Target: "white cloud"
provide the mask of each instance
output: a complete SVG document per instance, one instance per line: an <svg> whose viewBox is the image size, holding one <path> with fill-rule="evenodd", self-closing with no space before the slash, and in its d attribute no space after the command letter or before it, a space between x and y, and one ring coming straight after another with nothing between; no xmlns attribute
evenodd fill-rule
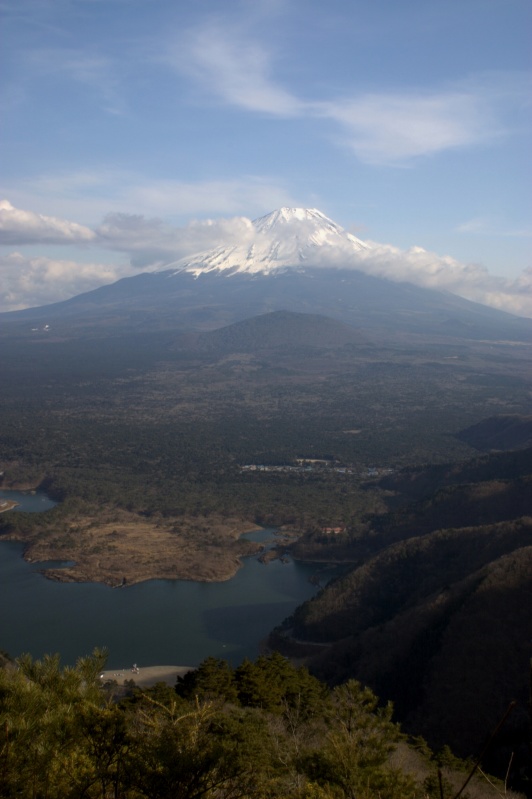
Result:
<svg viewBox="0 0 532 799"><path fill-rule="evenodd" d="M116 72L116 64L106 57L89 53L78 53L74 51L68 54L64 61L60 66L61 72L70 76L70 78L87 87L102 98L105 111L112 114L124 114L124 102Z"/></svg>
<svg viewBox="0 0 532 799"><path fill-rule="evenodd" d="M138 268L156 268L180 258L219 246L228 246L233 243L245 241L252 235L253 229L250 220L243 217L225 219L193 221L182 227L171 226L159 219L147 219L141 215L121 214L110 214L96 230L102 246L130 254L132 265Z"/></svg>
<svg viewBox="0 0 532 799"><path fill-rule="evenodd" d="M360 252L351 262L352 266L370 274L398 282L406 281L423 287L449 292L470 300L518 315L532 317L532 269L526 270L515 280L492 275L484 266L476 264L465 264L449 256L440 256L419 247L413 247L405 251L393 246L367 242L372 246L366 251Z"/></svg>
<svg viewBox="0 0 532 799"><path fill-rule="evenodd" d="M276 85L271 76L271 55L264 47L249 37L244 31L230 30L218 24L209 24L187 32L186 36L168 53L166 60L181 72L193 76L207 89L229 103L249 110L282 116L293 116L301 113L305 105L288 91Z"/></svg>
<svg viewBox="0 0 532 799"><path fill-rule="evenodd" d="M0 244L21 245L35 243L53 243L58 244L87 243L95 238L94 232L88 228L79 224L54 217L47 216L30 211L17 209L8 200L0 200Z"/></svg>
<svg viewBox="0 0 532 799"><path fill-rule="evenodd" d="M332 138L352 149L360 161L371 164L402 165L417 157L431 155L451 149L467 147L490 141L519 127L518 119L530 96L530 76L522 73L504 72L488 72L431 90L414 87L410 90L371 92L358 91L333 98L314 97L312 101L303 101L273 78L273 53L253 39L245 29L228 29L222 25L209 24L188 31L166 59L178 71L191 77L224 102L247 110L282 117L323 118L335 123L338 129Z"/></svg>
<svg viewBox="0 0 532 799"><path fill-rule="evenodd" d="M488 222L485 218L481 217L475 217L461 224L456 228L457 232L466 233L485 233L489 228Z"/></svg>
<svg viewBox="0 0 532 799"><path fill-rule="evenodd" d="M77 83L78 90L86 91L95 98L103 110L112 114L123 114L125 109L122 85L125 59L104 55L91 47L78 49L68 47L21 49L21 67L19 79L26 73L32 81L36 77L49 76L53 79Z"/></svg>
<svg viewBox="0 0 532 799"><path fill-rule="evenodd" d="M456 231L461 233L472 234L478 234L516 238L528 238L532 237L532 228L509 228L493 220L482 217L475 217L457 226Z"/></svg>
<svg viewBox="0 0 532 799"><path fill-rule="evenodd" d="M429 155L453 148L462 147L477 143L497 134L498 126L491 117L490 110L480 98L466 92L441 92L428 95L421 93L392 93L370 94L324 106L324 115L340 123L345 130L345 143L352 148L361 161L376 164L402 164L415 157Z"/></svg>
<svg viewBox="0 0 532 799"><path fill-rule="evenodd" d="M80 293L94 289L104 284L113 282L128 274L132 274L130 267L96 263L82 263L71 260L61 260L44 257L28 257L18 252L14 252L0 257L0 311L9 311L38 306L67 299Z"/></svg>
<svg viewBox="0 0 532 799"><path fill-rule="evenodd" d="M281 179L251 175L228 180L184 181L172 179L147 179L132 171L101 168L97 170L37 175L26 186L22 181L11 187L5 180L2 191L21 207L35 206L39 204L60 216L73 215L94 226L101 218L103 213L127 213L136 215L140 207L146 215L168 219L177 216L192 217L206 214L235 215L268 213L272 208L298 205L292 194L285 188Z"/></svg>
<svg viewBox="0 0 532 799"><path fill-rule="evenodd" d="M190 218L191 214L200 214L217 212L223 214L242 214L252 208L264 213L278 206L293 203L293 197L283 186L281 182L274 179L252 176L245 176L234 180L216 180L193 182L188 182L173 180L159 180L146 183L136 183L124 188L123 194L128 206L149 208L150 212L166 217L170 215L185 215Z"/></svg>
<svg viewBox="0 0 532 799"><path fill-rule="evenodd" d="M431 90L414 88L409 91L393 91L374 93L363 93L323 103L321 114L339 123L344 130L345 135L342 141L350 147L361 161L373 164L401 165L410 162L413 158L431 155L451 149L477 146L519 130L522 125L521 115L530 103L531 79L529 74L518 72L486 72Z"/></svg>

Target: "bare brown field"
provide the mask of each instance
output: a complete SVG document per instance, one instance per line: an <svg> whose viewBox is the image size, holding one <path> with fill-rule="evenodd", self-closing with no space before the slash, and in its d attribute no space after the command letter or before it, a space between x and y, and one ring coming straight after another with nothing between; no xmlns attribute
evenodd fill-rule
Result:
<svg viewBox="0 0 532 799"><path fill-rule="evenodd" d="M246 520L213 516L186 517L161 520L150 520L128 512L114 512L114 519L79 517L71 524L67 533L50 534L40 539L38 535L25 538L25 559L31 562L60 560L74 563L63 568L43 569L45 577L62 582L101 582L114 587L132 584L152 579L176 579L212 582L229 580L241 566L241 558L259 552L262 545L241 538L242 534L254 529L254 525Z"/></svg>

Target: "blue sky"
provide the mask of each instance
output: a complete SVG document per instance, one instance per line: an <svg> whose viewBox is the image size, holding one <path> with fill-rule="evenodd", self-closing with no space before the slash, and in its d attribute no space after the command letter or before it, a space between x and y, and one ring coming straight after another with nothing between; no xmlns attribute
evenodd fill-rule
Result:
<svg viewBox="0 0 532 799"><path fill-rule="evenodd" d="M238 234L238 217L254 218L284 205L317 208L362 239L389 245L398 279L424 280L421 271L432 269L432 279L451 265L458 293L461 273L472 298L532 316L530 101L532 6L527 0L226 0L2 0L1 128L0 233L0 310L46 303L220 243ZM411 247L426 249L428 257L413 258Z"/></svg>

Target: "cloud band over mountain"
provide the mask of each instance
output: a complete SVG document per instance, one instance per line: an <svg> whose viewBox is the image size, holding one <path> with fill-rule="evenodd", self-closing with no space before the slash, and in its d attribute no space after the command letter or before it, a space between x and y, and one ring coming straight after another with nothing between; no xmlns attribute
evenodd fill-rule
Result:
<svg viewBox="0 0 532 799"><path fill-rule="evenodd" d="M111 213L94 229L70 221L15 208L9 201L0 202L0 244L9 247L60 245L69 255L64 259L42 254L7 251L0 256L0 310L7 311L54 302L140 272L166 268L178 261L215 248L245 247L250 250L256 244L263 244L267 231L257 231L250 219L240 216L213 220L191 221L187 226L175 227L158 218L148 219L141 215ZM532 317L532 268L514 279L495 276L480 264L465 264L449 256L441 256L416 246L404 250L389 244L366 242L367 246L353 250L346 238L327 242L327 246L317 250L308 266L355 269L383 278L451 292L465 298L522 316ZM73 245L83 247L83 251L73 251ZM97 254L87 261L87 255Z"/></svg>

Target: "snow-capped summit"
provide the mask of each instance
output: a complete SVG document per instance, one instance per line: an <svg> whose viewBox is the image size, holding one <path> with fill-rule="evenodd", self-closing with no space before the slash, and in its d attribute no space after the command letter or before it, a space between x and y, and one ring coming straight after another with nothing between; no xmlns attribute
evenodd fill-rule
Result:
<svg viewBox="0 0 532 799"><path fill-rule="evenodd" d="M313 222L319 226L329 225L339 230L338 226L317 209L293 208L283 207L272 212L267 215L254 220L253 224L256 229L261 232L266 232L280 226L292 223L293 221L304 222Z"/></svg>
<svg viewBox="0 0 532 799"><path fill-rule="evenodd" d="M292 208L284 207L253 221L244 242L228 247L219 247L179 261L164 267L164 271L172 270L178 273L185 272L197 275L215 271L228 274L246 273L250 274L265 273L294 268L340 264L343 257L368 249L369 245L353 236L316 209Z"/></svg>

